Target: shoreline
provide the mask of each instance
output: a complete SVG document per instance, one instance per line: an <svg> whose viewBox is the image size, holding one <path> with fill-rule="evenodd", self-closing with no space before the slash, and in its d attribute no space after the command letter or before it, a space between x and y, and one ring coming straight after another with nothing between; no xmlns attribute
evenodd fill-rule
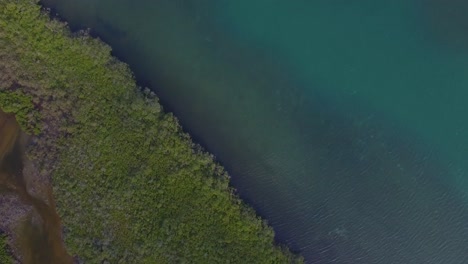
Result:
<svg viewBox="0 0 468 264"><path fill-rule="evenodd" d="M72 255L88 261L126 259L130 261L158 259L176 260L199 258L201 251L213 260L223 256L236 262L242 259L257 262L271 260L283 262L301 262L300 258L274 243L272 230L256 215L252 208L242 202L228 183L228 176L222 167L213 160L213 156L199 149L182 129L173 114L163 113L156 98L151 95L144 96L136 86L128 67L110 56L110 48L100 41L85 35L73 36L62 23L48 20L43 12L39 17L33 17L40 10L32 5L37 1L23 1L18 3L9 2L9 16L0 18L27 24L18 25L24 34L28 34L28 20L34 21L46 46L41 46L37 43L18 42L13 45L37 46L45 55L37 59L44 61L43 65L25 64L21 71L28 76L40 76L43 88L34 84L29 90L27 86L19 87L34 103L40 105L43 120L39 121L42 127L42 135L31 155L38 163L38 170L53 174L54 192L57 198L57 206L66 230L65 241ZM17 55L23 57L22 63L28 62L37 55L27 50ZM15 20L15 8L22 8L26 13L25 21ZM130 241L142 239L147 250L141 253ZM47 47L62 44L63 53ZM182 240L188 248L181 252L177 245ZM147 230L154 230L158 236L138 237L142 234L152 235ZM67 61L56 59L61 56L69 56ZM121 123L123 117L133 125ZM47 95L53 96L49 101L42 100ZM103 87L99 91L88 87ZM123 249L131 253L122 256ZM101 257L103 250L109 257ZM120 105L115 105L114 100L120 100ZM86 230L81 226L89 222ZM76 77L77 69L82 78ZM200 238L204 245L200 249ZM221 240L224 247L218 247ZM143 214L133 214L134 210ZM175 234L168 230L178 230ZM58 34L58 39L51 37ZM192 211L189 215L184 210ZM129 185L127 181L134 178ZM214 232L218 235L207 235Z"/></svg>

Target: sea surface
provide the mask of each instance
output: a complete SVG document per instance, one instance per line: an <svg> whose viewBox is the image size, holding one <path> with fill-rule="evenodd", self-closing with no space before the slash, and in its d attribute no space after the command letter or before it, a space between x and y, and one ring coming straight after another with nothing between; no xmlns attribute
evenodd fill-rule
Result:
<svg viewBox="0 0 468 264"><path fill-rule="evenodd" d="M468 264L468 15L468 2L460 0L313 0L71 0L43 0L42 4L48 7L75 30L88 28L113 48L113 54L130 65L139 83L149 87L157 93L165 109L176 115L187 132L226 167L240 196L256 210L275 229L277 242L285 244L305 257L307 263L412 263Z"/></svg>

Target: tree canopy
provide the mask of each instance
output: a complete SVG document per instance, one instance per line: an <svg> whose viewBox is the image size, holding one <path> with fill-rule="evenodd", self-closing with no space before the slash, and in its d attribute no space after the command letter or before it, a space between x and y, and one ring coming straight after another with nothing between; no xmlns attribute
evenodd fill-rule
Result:
<svg viewBox="0 0 468 264"><path fill-rule="evenodd" d="M222 167L214 161L213 156L201 150L181 128L176 118L163 110L154 94L137 86L129 67L111 56L109 46L83 32L71 33L65 24L52 19L34 0L0 0L0 107L16 112L23 127L39 134L28 154L38 166L41 173L51 178L58 211L64 226L64 240L69 253L87 263L198 263L290 263L303 261L283 247L275 245L273 230L238 198L229 184L229 177Z"/></svg>

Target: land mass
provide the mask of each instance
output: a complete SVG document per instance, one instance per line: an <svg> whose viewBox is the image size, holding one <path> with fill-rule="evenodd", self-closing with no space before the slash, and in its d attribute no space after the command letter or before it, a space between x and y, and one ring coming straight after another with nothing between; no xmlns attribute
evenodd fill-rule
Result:
<svg viewBox="0 0 468 264"><path fill-rule="evenodd" d="M229 176L221 166L214 161L214 157L192 142L190 136L183 132L176 118L172 114L164 112L155 95L150 90L138 87L128 66L112 57L110 47L84 32L71 33L66 24L50 19L48 13L40 8L36 0L0 0L0 109L13 114L23 130L32 135L25 149L25 155L32 165L22 168L29 185L26 192L30 196L41 200L40 204L48 212L57 212L61 219L63 227L61 234L68 254L78 263L287 263L303 262L301 258L275 243L273 230L236 196L235 191L229 185ZM15 232L46 236L43 245L51 245L56 236L48 233L48 218L39 212L37 217L26 208L20 218L29 223L26 227L19 222L3 228L9 239L0 239L0 261L12 252L16 260L32 263L43 261L41 254L29 259L21 256L25 251L44 250L36 245L15 240ZM49 263L61 263L54 254L45 254ZM6 217L13 212L4 211L1 217ZM6 243L11 250L2 251ZM47 192L47 185L54 191Z"/></svg>

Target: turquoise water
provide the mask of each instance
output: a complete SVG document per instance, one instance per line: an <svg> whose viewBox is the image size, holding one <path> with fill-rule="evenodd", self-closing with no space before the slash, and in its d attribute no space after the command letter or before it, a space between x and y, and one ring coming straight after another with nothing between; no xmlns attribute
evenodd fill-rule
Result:
<svg viewBox="0 0 468 264"><path fill-rule="evenodd" d="M112 0L43 0L76 29L88 27L113 47L114 54L129 63L138 80L156 91L166 109L175 113L186 130L227 168L241 197L274 227L279 242L302 254L309 263L468 263L468 165L464 158L468 156L468 20L468 5L459 0L359 1L329 0L325 1L207 0L170 0L148 1Z"/></svg>

